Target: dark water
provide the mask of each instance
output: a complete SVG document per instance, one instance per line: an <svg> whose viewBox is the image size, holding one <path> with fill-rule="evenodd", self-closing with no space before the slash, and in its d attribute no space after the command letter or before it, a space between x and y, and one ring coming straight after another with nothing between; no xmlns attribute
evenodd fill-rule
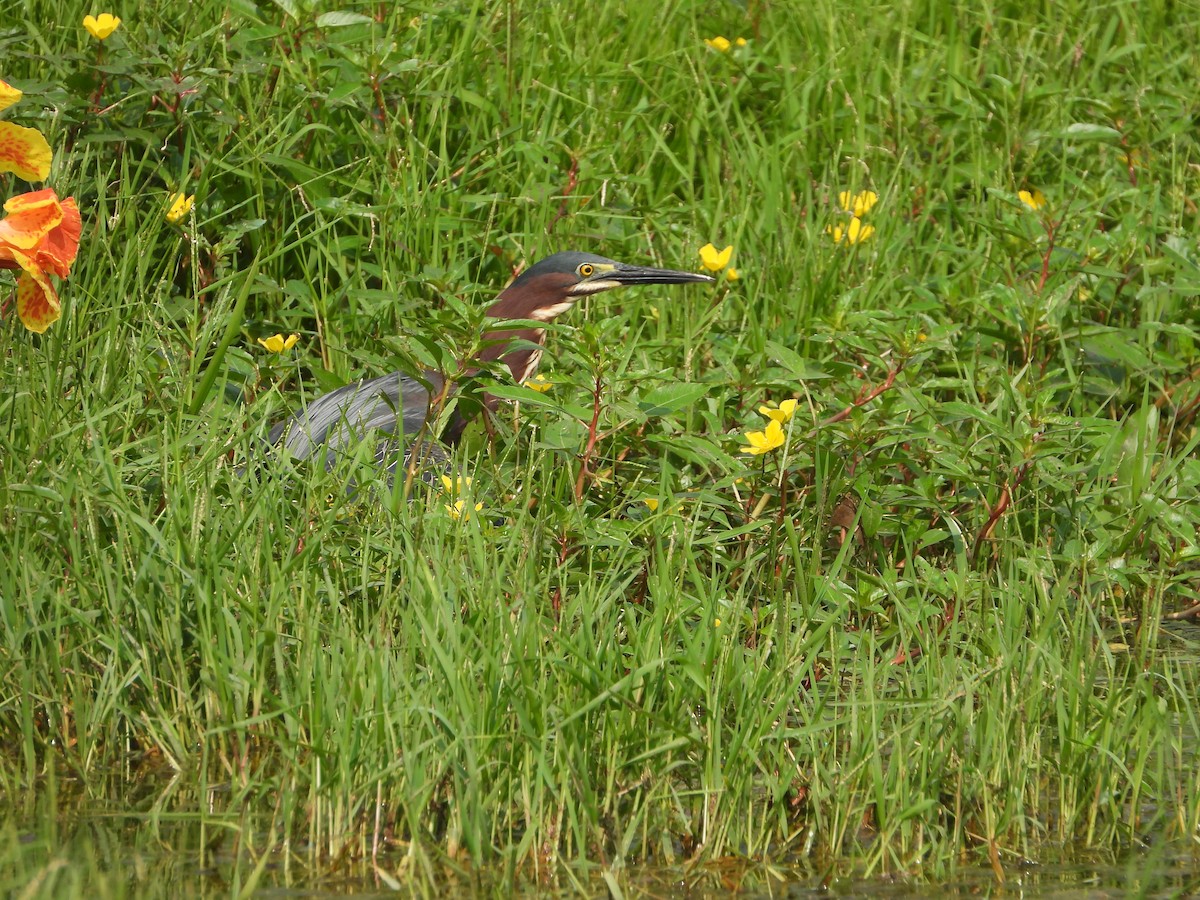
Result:
<svg viewBox="0 0 1200 900"><path fill-rule="evenodd" d="M563 869L536 877L524 869L519 877L500 870L430 869L409 854L393 851L313 865L311 848L295 847L260 857L251 848L279 844L249 816L195 810L188 815L155 804L170 791L159 783L121 801L85 796L72 789L53 797L50 790L24 796L21 804L0 806L0 895L11 897L173 897L253 895L259 897L393 896L397 893L421 896L595 896L716 898L734 895L756 898L908 898L912 897L1169 898L1200 896L1200 842L1106 853L1046 847L1035 860L1004 860L1002 882L991 868L965 864L940 872L864 877L850 861L822 871L808 865L765 865L732 858L700 866Z"/></svg>

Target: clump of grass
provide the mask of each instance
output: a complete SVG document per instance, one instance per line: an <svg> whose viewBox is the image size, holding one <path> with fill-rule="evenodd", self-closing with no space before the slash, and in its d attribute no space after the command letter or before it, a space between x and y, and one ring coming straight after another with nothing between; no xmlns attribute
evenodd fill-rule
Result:
<svg viewBox="0 0 1200 900"><path fill-rule="evenodd" d="M408 877L434 882L445 864L499 865L513 877L597 866L615 881L625 865L703 863L731 855L775 865L946 875L964 859L1003 871L1048 843L1109 847L1195 835L1200 807L1179 785L1193 768L1198 727L1194 635L1162 620L1196 603L1197 272L1189 173L1200 160L1188 105L1195 54L1168 11L1075 4L1055 17L891 3L888 13L729 7L719 23L609 3L587 11L459 3L424 12L372 6L313 16L298 6L198 5L187 21L147 3L105 45L103 65L63 5L45 2L4 39L5 79L24 86L58 152L55 179L85 210L84 239L59 324L35 339L6 314L0 459L1 789L12 799L58 773L98 786L111 768L149 759L173 772L153 813L191 814L255 856L287 848L329 867L402 849ZM455 465L473 478L460 516L434 486L406 504L367 489L347 497L342 472L235 474L265 430L305 395L388 369L446 368L475 337L478 310L519 266L566 247L686 267L705 243L734 246L738 275L703 294L622 295L586 303L550 336L551 391L496 385L519 404L468 437ZM752 432L793 399L781 445L742 454ZM256 342L278 332L302 336L282 357ZM853 194L878 196L852 234ZM190 214L167 221L177 193L196 197ZM722 52L702 40L720 33L749 39Z"/></svg>

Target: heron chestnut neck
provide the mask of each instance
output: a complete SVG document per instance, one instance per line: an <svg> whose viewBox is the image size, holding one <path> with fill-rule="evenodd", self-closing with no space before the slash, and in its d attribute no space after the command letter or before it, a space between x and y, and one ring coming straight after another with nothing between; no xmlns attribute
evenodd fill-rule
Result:
<svg viewBox="0 0 1200 900"><path fill-rule="evenodd" d="M549 323L568 310L582 297L628 285L675 284L714 281L710 276L697 273L630 265L592 254L576 252L560 252L540 261L528 269L503 290L487 311L488 317L499 320L530 320ZM540 358L546 330L534 327L507 329L501 327L488 331L489 346L479 355L482 362L502 360L509 368L515 381L524 382L534 375ZM510 350L513 342L527 342L538 346L521 345Z"/></svg>

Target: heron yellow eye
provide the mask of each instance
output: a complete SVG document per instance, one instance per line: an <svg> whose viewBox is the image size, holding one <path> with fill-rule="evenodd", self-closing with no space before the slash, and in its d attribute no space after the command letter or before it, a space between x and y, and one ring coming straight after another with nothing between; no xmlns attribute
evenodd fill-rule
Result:
<svg viewBox="0 0 1200 900"><path fill-rule="evenodd" d="M577 272L581 277L589 277L594 273L595 269L594 265L585 262L578 267Z"/></svg>

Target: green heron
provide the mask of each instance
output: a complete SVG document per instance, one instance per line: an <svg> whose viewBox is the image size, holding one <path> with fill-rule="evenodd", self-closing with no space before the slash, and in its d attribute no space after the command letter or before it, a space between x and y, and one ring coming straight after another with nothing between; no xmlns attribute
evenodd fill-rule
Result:
<svg viewBox="0 0 1200 900"><path fill-rule="evenodd" d="M347 385L310 401L304 408L269 431L268 442L303 460L322 454L325 466L332 469L338 454L369 438L374 441L374 459L392 481L398 463L408 463L404 437L417 435L429 415L431 399L446 393L446 379L442 374L428 369L419 380L397 372ZM672 284L714 281L709 275L629 265L588 253L559 252L535 264L514 280L485 312L495 320L529 320L547 324L566 311L581 297L627 285ZM502 361L518 384L527 380L536 372L546 331L538 326L506 328L501 325L488 331L479 362ZM453 447L460 439L469 418L457 410L439 438ZM425 461L444 465L447 456L441 447L430 443ZM485 394L483 406L494 411L499 399Z"/></svg>

